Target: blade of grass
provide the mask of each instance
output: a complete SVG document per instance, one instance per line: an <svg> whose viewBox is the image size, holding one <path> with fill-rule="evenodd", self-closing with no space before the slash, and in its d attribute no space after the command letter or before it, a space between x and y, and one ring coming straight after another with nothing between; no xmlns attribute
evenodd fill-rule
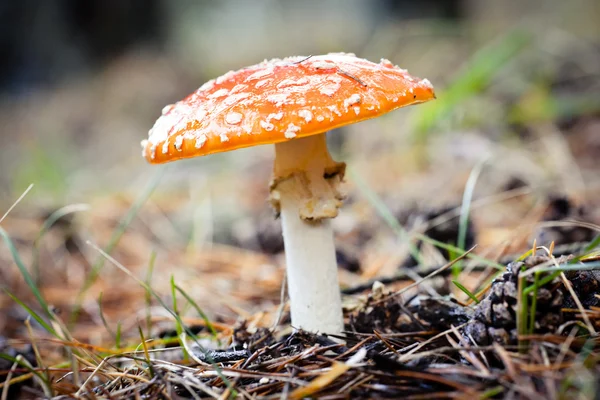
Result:
<svg viewBox="0 0 600 400"><path fill-rule="evenodd" d="M533 248L524 253L514 261L518 262L523 261L528 257L533 254L534 254L535 250L535 248Z"/></svg>
<svg viewBox="0 0 600 400"><path fill-rule="evenodd" d="M48 332L54 336L60 339L60 337L51 325L46 322L43 318L16 296L6 289L4 291L11 299L22 307L27 313L30 316L35 320Z"/></svg>
<svg viewBox="0 0 600 400"><path fill-rule="evenodd" d="M463 251L455 246L442 242L438 241L427 236L419 233L411 233L411 235L418 239L431 244L435 246L443 249L449 252L453 252L457 254L463 253ZM475 260L479 262L484 265L492 267L501 271L505 270L505 266L497 262L489 260L476 254L468 253L467 258Z"/></svg>
<svg viewBox="0 0 600 400"><path fill-rule="evenodd" d="M455 280L452 280L452 283L457 286L457 287L477 304L481 303L480 302L476 296L471 292L463 285L459 282Z"/></svg>
<svg viewBox="0 0 600 400"><path fill-rule="evenodd" d="M593 270L600 269L600 262L592 262L585 265L557 264L551 267L538 268L534 268L519 274L519 279L525 281L525 277L533 273L535 277L535 283L522 289L520 297L526 298L532 292L537 295L537 289L552 281L566 271L574 270L578 271L585 270ZM571 294L574 300L578 304L578 308L582 309L582 307L574 292L568 285L569 283L564 275L562 275L563 282ZM590 331L594 332L593 327L584 311L583 311L583 317L586 321ZM538 275L552 270L552 273L541 279L539 279ZM531 321L528 325L531 326Z"/></svg>
<svg viewBox="0 0 600 400"><path fill-rule="evenodd" d="M176 329L177 337L180 342L180 344L183 354L184 361L188 361L190 356L187 350L182 338L183 328L182 323L181 325L177 319L176 324ZM171 275L170 280L170 285L172 300L172 305L174 313L180 315L177 305L176 286L173 275Z"/></svg>
<svg viewBox="0 0 600 400"><path fill-rule="evenodd" d="M592 368L598 360L594 361L595 355L594 350L596 346L596 338L589 338L584 344L581 349L581 350L577 356L577 362L583 364L588 368Z"/></svg>
<svg viewBox="0 0 600 400"><path fill-rule="evenodd" d="M2 392L0 398L0 400L8 400L8 395L12 378L18 364L17 362L14 362L11 367L8 373L4 379L6 383L6 385L2 388ZM19 354L15 357L16 360L20 360L24 357L20 354Z"/></svg>
<svg viewBox="0 0 600 400"><path fill-rule="evenodd" d="M105 318L105 316L103 310L102 302L103 292L100 292L97 302L99 310L99 315L102 323L104 327L110 335L114 337L116 335L115 334L109 326Z"/></svg>
<svg viewBox="0 0 600 400"><path fill-rule="evenodd" d="M155 373L150 357L145 337L144 336L142 328L138 325L138 329L141 340L141 346L142 346L148 369L150 377L154 379Z"/></svg>
<svg viewBox="0 0 600 400"><path fill-rule="evenodd" d="M498 395L504 392L504 390L505 390L503 386L497 386L495 387L487 390L480 395L479 400L483 400L496 397Z"/></svg>
<svg viewBox="0 0 600 400"><path fill-rule="evenodd" d="M537 301L539 285L539 280L540 274L538 271L534 276L534 287L530 310L529 313L529 321L528 334L533 334L535 330L535 325L537 306Z"/></svg>
<svg viewBox="0 0 600 400"><path fill-rule="evenodd" d="M585 253L590 252L600 246L600 234L599 234L588 244L584 251Z"/></svg>
<svg viewBox="0 0 600 400"><path fill-rule="evenodd" d="M122 325L120 321L118 323L117 321L117 326L115 334L115 345L117 349L121 349L122 345L121 343L122 331Z"/></svg>
<svg viewBox="0 0 600 400"><path fill-rule="evenodd" d="M532 273L543 272L552 272L552 273L540 279L537 285L533 284L529 286L524 289L524 293L527 294L551 282L561 274L561 272L570 271L575 271L596 270L600 269L600 262L592 262L585 265L560 264L558 268L554 266L551 266L538 269L534 268L522 274L523 276L527 276Z"/></svg>
<svg viewBox="0 0 600 400"><path fill-rule="evenodd" d="M459 229L457 241L457 247L464 250L466 243L466 238L468 229L468 225L470 213L470 208L473 197L474 190L478 179L485 165L488 161L490 157L485 157L476 164L472 170L469 176L464 190L459 220Z"/></svg>
<svg viewBox="0 0 600 400"><path fill-rule="evenodd" d="M457 242L457 247L460 249L464 249L466 245L466 241L470 212L470 208L473 197L474 190L478 179L482 171L485 164L489 159L489 157L485 157L477 163L471 171L471 172L466 183L461 206L459 221L459 228ZM462 269L462 263L457 263L453 266L452 273L455 279L457 279Z"/></svg>
<svg viewBox="0 0 600 400"><path fill-rule="evenodd" d="M449 250L448 253L448 260L452 261L453 260L457 258L457 257L461 254L452 250Z"/></svg>
<svg viewBox="0 0 600 400"><path fill-rule="evenodd" d="M0 235L3 239L10 252L13 259L25 281L28 286L36 298L38 302L42 309L45 313L48 318L52 319L52 315L50 311L47 303L39 290L32 277L28 271L10 237L6 231L0 226Z"/></svg>
<svg viewBox="0 0 600 400"><path fill-rule="evenodd" d="M515 29L479 50L473 55L444 91L438 91L438 99L434 102L421 105L414 120L415 139L419 142L425 141L430 133L439 121L447 117L457 105L469 98L483 91L490 84L497 73L501 71L504 66L513 59L531 43L531 35L519 29Z"/></svg>
<svg viewBox="0 0 600 400"><path fill-rule="evenodd" d="M165 169L160 169L158 173L153 177L145 189L133 203L113 233L108 243L105 247L105 253L110 254L119 242L126 229L133 220L154 191L158 185L164 173ZM76 298L71 315L69 319L70 324L73 324L76 320L80 311L83 299L88 290L95 282L104 264L104 257L99 257L92 267L90 272Z"/></svg>
<svg viewBox="0 0 600 400"><path fill-rule="evenodd" d="M523 276L528 276L532 275L537 272L547 272L564 271L562 272L570 271L589 270L593 270L600 269L600 261L593 261L584 263L580 263L575 265L570 262L558 264L557 266L553 265L540 266L534 267L522 273Z"/></svg>
<svg viewBox="0 0 600 400"><path fill-rule="evenodd" d="M146 291L144 292L146 311L146 323L147 335L150 336L152 327L151 305L152 296ZM150 259L148 265L148 269L146 275L145 282L150 288L157 254L153 249L150 255Z"/></svg>
<svg viewBox="0 0 600 400"><path fill-rule="evenodd" d="M528 97L530 101L534 96L534 101L530 103L521 101L515 103L512 109L508 110L506 121L511 124L538 124L544 122L549 122L573 118L578 116L593 115L600 110L600 102L595 95L586 95L582 93L575 95L559 95L551 92L550 88L543 86L539 86L529 90L530 94L533 90L536 95Z"/></svg>
<svg viewBox="0 0 600 400"><path fill-rule="evenodd" d="M537 289L551 282L557 277L560 275L560 271L557 271L539 280L537 284L533 284L527 287L523 290L523 294L526 295L534 291L537 291Z"/></svg>
<svg viewBox="0 0 600 400"><path fill-rule="evenodd" d="M416 246L412 243L407 231L402 226L393 214L381 199L375 192L371 190L361 176L358 175L353 169L349 169L348 172L359 189L376 210L380 216L396 234L402 242L406 243L409 249L410 254L414 258L418 265L422 265L423 263L420 252Z"/></svg>
<svg viewBox="0 0 600 400"><path fill-rule="evenodd" d="M218 334L216 330L205 313L203 311L191 297L180 287L176 285L176 289L181 293L201 317L204 321L208 330L210 331L213 337L217 341L219 345L221 344L218 338Z"/></svg>
<svg viewBox="0 0 600 400"><path fill-rule="evenodd" d="M51 380L49 375L48 370L40 353L34 333L31 325L30 318L26 318L24 322L29 336L29 341L30 345L35 357L37 367L44 371L43 375L46 381L50 382ZM74 366L73 371L73 375L75 378L78 376L78 372ZM68 354L71 354L70 350L68 347L66 350ZM76 379L73 380L77 383ZM70 365L73 366L73 364Z"/></svg>
<svg viewBox="0 0 600 400"><path fill-rule="evenodd" d="M11 356L5 353L0 353L0 358L16 364L29 371L33 376L37 378L38 381L44 383L39 386L43 386L45 393L46 389L50 387L50 382L39 372L24 358L20 358ZM6 382L0 382L0 388L4 389ZM48 394L52 393L49 390L47 393Z"/></svg>
<svg viewBox="0 0 600 400"><path fill-rule="evenodd" d="M383 297L382 299L373 302L372 305L375 305L389 300L390 299L401 295L407 291L417 286L446 270L452 267L453 264L461 260L467 256L471 252L477 247L475 246L465 252L455 259L451 261L422 278L413 282L413 283L395 292Z"/></svg>
<svg viewBox="0 0 600 400"><path fill-rule="evenodd" d="M529 342L523 338L527 333L527 321L528 323L527 313L529 308L528 305L528 294L524 294L525 278L519 274L517 288L518 292L517 303L517 322L516 320L518 339L518 344L519 352L523 353L527 351Z"/></svg>

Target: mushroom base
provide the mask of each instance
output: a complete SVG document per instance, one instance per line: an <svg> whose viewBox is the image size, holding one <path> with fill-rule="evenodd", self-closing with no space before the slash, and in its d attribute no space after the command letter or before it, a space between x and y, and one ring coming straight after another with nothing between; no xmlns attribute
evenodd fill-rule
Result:
<svg viewBox="0 0 600 400"><path fill-rule="evenodd" d="M318 333L340 334L343 329L343 319L341 297L338 280L334 241L330 218L335 217L342 202L342 197L337 188L343 176L345 164L332 161L326 146L325 133L276 145L276 156L274 178L271 188L271 200L279 211L281 216L286 259L287 278L291 309L292 327Z"/></svg>

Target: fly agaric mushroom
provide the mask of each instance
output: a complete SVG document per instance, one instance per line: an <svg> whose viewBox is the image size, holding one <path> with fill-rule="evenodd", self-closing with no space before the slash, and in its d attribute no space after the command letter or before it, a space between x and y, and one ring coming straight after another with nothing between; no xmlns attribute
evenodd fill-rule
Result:
<svg viewBox="0 0 600 400"><path fill-rule="evenodd" d="M377 64L350 54L337 53L326 55L269 60L237 71L232 71L203 85L185 99L163 109L161 116L149 132L149 138L142 141L143 154L149 163L161 163L264 144L275 144L274 174L270 187L270 201L281 217L286 257L287 277L293 327L313 332L340 334L344 326L332 227L329 219L335 217L342 202L338 187L344 176L345 164L333 161L326 146L326 132L345 125L376 117L397 108L427 101L436 97L429 80L413 78L404 70L383 59Z"/></svg>

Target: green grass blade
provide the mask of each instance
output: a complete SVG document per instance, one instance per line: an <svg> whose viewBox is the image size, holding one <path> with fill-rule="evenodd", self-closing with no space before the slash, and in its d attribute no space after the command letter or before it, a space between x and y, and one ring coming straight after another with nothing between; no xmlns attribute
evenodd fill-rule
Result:
<svg viewBox="0 0 600 400"><path fill-rule="evenodd" d="M105 318L105 316L103 310L102 302L103 292L100 292L97 302L99 310L99 315L102 323L104 327L111 336L115 336L115 334L109 326Z"/></svg>
<svg viewBox="0 0 600 400"><path fill-rule="evenodd" d="M480 302L475 295L471 292L463 285L459 282L455 280L452 280L452 283L455 285L464 293L477 304L481 303Z"/></svg>
<svg viewBox="0 0 600 400"><path fill-rule="evenodd" d="M574 258L568 263L570 264L576 264L591 254L596 253L594 252L600 245L600 235L598 235L593 239L592 239L588 245Z"/></svg>
<svg viewBox="0 0 600 400"><path fill-rule="evenodd" d="M527 287L523 290L523 295L527 295L532 292L537 290L539 288L551 282L557 277L560 275L561 271L557 271L539 280L537 284L533 284Z"/></svg>
<svg viewBox="0 0 600 400"><path fill-rule="evenodd" d="M497 386L495 387L487 390L480 395L478 399L483 400L493 398L504 392L505 388L502 386Z"/></svg>
<svg viewBox="0 0 600 400"><path fill-rule="evenodd" d="M189 360L189 355L182 337L183 330L183 323L180 323L180 317L176 321L176 329L177 337L180 343L183 354L184 361ZM179 316L180 314L178 309L176 292L176 286L173 275L171 275L170 282L171 293L172 299L172 304L173 312Z"/></svg>
<svg viewBox="0 0 600 400"><path fill-rule="evenodd" d="M536 286L535 283L525 288L523 292L524 294L528 294L549 283L559 276L561 272L570 271L600 270L600 262L591 262L584 265L575 265L568 263L559 265L558 268L556 266L552 266L538 269L532 273L550 272L552 273L540 279ZM525 276L528 274L522 275Z"/></svg>
<svg viewBox="0 0 600 400"><path fill-rule="evenodd" d="M41 374L33 367L27 362L24 360L18 360L17 358L5 353L0 352L0 359L3 359L15 364L15 363L27 370L34 375L41 381L50 386L50 382Z"/></svg>
<svg viewBox="0 0 600 400"><path fill-rule="evenodd" d="M412 243L407 231L401 225L393 214L381 199L367 184L362 177L357 174L353 169L348 169L347 171L361 192L367 199L381 217L400 239L408 245L410 254L416 260L419 265L423 264L421 255L417 247Z"/></svg>
<svg viewBox="0 0 600 400"><path fill-rule="evenodd" d="M593 115L600 111L600 99L595 95L586 95L582 93L566 96L554 93L542 83L528 92L536 91L534 106L520 102L515 104L506 117L507 122L511 124L538 124L544 122L549 122L573 118L578 116Z"/></svg>
<svg viewBox="0 0 600 400"><path fill-rule="evenodd" d="M119 349L123 346L121 346L122 330L122 324L119 320L119 322L117 322L117 326L115 336L115 345L117 349Z"/></svg>
<svg viewBox="0 0 600 400"><path fill-rule="evenodd" d="M517 326L518 342L519 352L524 353L528 348L529 342L521 338L528 333L528 318L527 318L529 309L528 302L528 296L523 289L526 279L520 275L518 278L518 289L516 325Z"/></svg>
<svg viewBox="0 0 600 400"><path fill-rule="evenodd" d="M528 46L531 41L531 35L521 30L513 30L500 39L482 48L475 53L444 91L437 90L437 100L420 106L414 121L415 140L424 141L439 121L446 118L455 108L459 104L465 100L483 91L491 83L493 79L504 66Z"/></svg>
<svg viewBox="0 0 600 400"><path fill-rule="evenodd" d="M489 159L486 157L476 164L469 176L463 194L459 222L459 229L457 241L457 247L460 249L465 249L466 243L466 239L470 214L470 209L473 197L474 190L478 179L482 171L484 166Z"/></svg>
<svg viewBox="0 0 600 400"><path fill-rule="evenodd" d="M213 338L217 340L220 346L220 341L217 336L218 334L216 330L205 313L203 311L191 297L180 287L176 286L177 291L181 293L201 317L204 321L208 330L210 331L213 336Z"/></svg>
<svg viewBox="0 0 600 400"><path fill-rule="evenodd" d="M465 249L466 245L466 239L470 214L470 210L474 192L477 181L482 171L484 166L489 157L485 157L475 165L471 172L466 183L461 206L459 221L459 228L457 242L457 247L460 249ZM453 266L452 271L453 276L457 278L462 270L463 262L458 262Z"/></svg>
<svg viewBox="0 0 600 400"><path fill-rule="evenodd" d="M143 350L146 363L148 368L149 374L151 378L154 378L155 374L154 368L150 358L146 341L141 326L138 326L138 331L141 339L141 343Z"/></svg>
<svg viewBox="0 0 600 400"><path fill-rule="evenodd" d="M600 235L598 235L587 245L584 251L586 253L591 251L595 249L600 246Z"/></svg>
<svg viewBox="0 0 600 400"><path fill-rule="evenodd" d="M532 275L537 272L552 272L559 271L557 272L576 271L583 271L596 270L600 269L600 261L589 261L591 262L581 263L575 265L568 262L556 265L552 265L544 267L535 267L528 270L520 274L526 276Z"/></svg>
<svg viewBox="0 0 600 400"><path fill-rule="evenodd" d="M535 329L535 320L537 309L537 304L538 290L540 286L539 283L540 272L534 274L534 288L531 303L529 314L529 322L528 333L530 334L534 333Z"/></svg>
<svg viewBox="0 0 600 400"><path fill-rule="evenodd" d="M146 323L147 335L150 336L152 328L152 317L151 313L152 297L146 290L144 293L145 300L146 314ZM150 255L150 259L148 265L148 269L146 275L145 282L149 288L151 287L152 277L154 269L157 253L153 250Z"/></svg>
<svg viewBox="0 0 600 400"><path fill-rule="evenodd" d="M6 289L4 289L5 293L14 301L18 304L35 320L48 332L54 336L60 339L61 338L50 324L43 318L37 313L9 291Z"/></svg>
<svg viewBox="0 0 600 400"><path fill-rule="evenodd" d="M445 250L450 254L460 254L464 253L464 251L455 246L433 239L425 235L418 233L411 233L411 236ZM505 266L497 262L489 260L476 254L468 253L466 257L475 260L484 265L492 267L500 271L505 271Z"/></svg>
<svg viewBox="0 0 600 400"><path fill-rule="evenodd" d="M518 258L514 261L516 262L520 262L525 260L525 259L533 254L533 249L530 249L524 253Z"/></svg>
<svg viewBox="0 0 600 400"><path fill-rule="evenodd" d="M3 239L10 252L13 259L25 281L36 298L42 309L45 313L48 318L52 319L52 314L50 313L48 305L38 288L33 279L22 260L12 240L6 231L0 226L0 235Z"/></svg>

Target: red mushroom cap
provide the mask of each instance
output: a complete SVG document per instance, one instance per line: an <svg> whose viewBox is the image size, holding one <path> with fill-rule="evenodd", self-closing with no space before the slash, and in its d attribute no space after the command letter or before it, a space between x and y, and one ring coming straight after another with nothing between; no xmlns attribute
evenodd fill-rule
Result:
<svg viewBox="0 0 600 400"><path fill-rule="evenodd" d="M149 139L142 141L143 154L149 163L160 163L263 144L270 144L322 133L341 126L376 117L397 108L427 101L435 98L433 87L427 79L414 78L406 71L383 59L378 64L357 57L352 54L333 53L325 55L271 60L237 71L231 71L216 79L208 82L186 98L163 109L161 116L149 132Z"/></svg>

